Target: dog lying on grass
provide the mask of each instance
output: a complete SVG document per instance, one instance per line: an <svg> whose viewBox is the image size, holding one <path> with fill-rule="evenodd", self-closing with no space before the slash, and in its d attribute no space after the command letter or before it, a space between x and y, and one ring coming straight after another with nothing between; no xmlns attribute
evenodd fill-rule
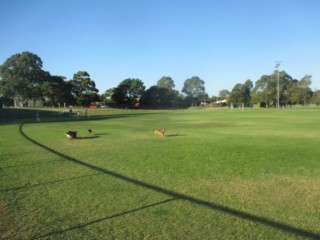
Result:
<svg viewBox="0 0 320 240"><path fill-rule="evenodd" d="M155 129L154 134L155 135L164 136L165 134L165 129Z"/></svg>
<svg viewBox="0 0 320 240"><path fill-rule="evenodd" d="M77 131L69 131L66 133L65 134L70 140L72 139L75 139L77 136Z"/></svg>

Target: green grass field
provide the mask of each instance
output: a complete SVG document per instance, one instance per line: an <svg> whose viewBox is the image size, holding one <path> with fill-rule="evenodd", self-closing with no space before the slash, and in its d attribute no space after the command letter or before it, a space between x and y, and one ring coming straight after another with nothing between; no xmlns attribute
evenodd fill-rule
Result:
<svg viewBox="0 0 320 240"><path fill-rule="evenodd" d="M0 154L0 239L320 239L320 108L302 108L279 110L272 109L236 110L218 109L162 111L116 111L108 110L91 112L89 117L44 118L39 122L33 121L1 123ZM69 130L78 130L78 139L68 140L63 134ZM166 137L154 136L154 128L166 128ZM89 127L94 131L90 136L86 131Z"/></svg>

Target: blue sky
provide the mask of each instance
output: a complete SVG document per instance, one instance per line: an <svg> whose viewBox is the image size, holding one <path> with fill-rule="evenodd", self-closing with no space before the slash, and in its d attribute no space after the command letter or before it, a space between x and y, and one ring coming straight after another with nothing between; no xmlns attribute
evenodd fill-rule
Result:
<svg viewBox="0 0 320 240"><path fill-rule="evenodd" d="M264 74L270 74L274 71L275 61L282 60L280 70L284 70L294 78L299 80L306 74L312 75L312 90L320 89L320 1L314 0L140 0L0 0L1 17L0 58L0 65L13 54L28 51L36 54L43 60L43 69L54 75L61 75L70 80L77 71L87 71L95 82L100 93L117 85L126 78L140 78L147 88L155 84L163 76L170 76L175 82L175 89L181 91L184 81L193 76L197 76L204 80L206 91L210 96L218 94L220 90L226 89L231 91L235 84L244 83L248 78L255 82Z"/></svg>

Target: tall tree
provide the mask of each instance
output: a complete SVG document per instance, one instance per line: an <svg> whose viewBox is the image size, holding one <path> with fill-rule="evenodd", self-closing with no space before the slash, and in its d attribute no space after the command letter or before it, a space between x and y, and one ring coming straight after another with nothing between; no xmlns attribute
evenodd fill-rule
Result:
<svg viewBox="0 0 320 240"><path fill-rule="evenodd" d="M89 74L85 71L78 71L77 73L73 75L73 79L69 81L72 87L72 93L75 97L77 99L77 103L80 105L84 105L86 106L90 105L93 101L97 100L97 94L99 90L96 87L95 82L91 79Z"/></svg>
<svg viewBox="0 0 320 240"><path fill-rule="evenodd" d="M265 103L267 107L268 106L276 106L278 96L278 75L277 71L274 71L274 73L270 75L264 75L257 81L256 82L251 94L253 102L258 104L261 103ZM280 105L284 105L288 100L288 87L290 82L292 82L292 77L285 72L286 71L281 71L279 74L279 88L280 86L279 93L280 97L279 101Z"/></svg>
<svg viewBox="0 0 320 240"><path fill-rule="evenodd" d="M169 91L167 90L169 89L159 87L157 86L152 86L144 92L141 98L141 102L143 107L152 108L159 108L164 107L166 99L165 97Z"/></svg>
<svg viewBox="0 0 320 240"><path fill-rule="evenodd" d="M220 92L219 90L219 94L218 97L222 99L227 99L230 93L230 91L226 90L221 90Z"/></svg>
<svg viewBox="0 0 320 240"><path fill-rule="evenodd" d="M35 54L28 52L21 52L23 53L14 54L3 63L0 67L0 90L2 93L15 99L15 102L23 102L29 99L34 99L40 97L40 93L39 89L42 82L45 77L45 73L42 69L42 60Z"/></svg>
<svg viewBox="0 0 320 240"><path fill-rule="evenodd" d="M180 101L179 98L179 92L175 90L169 90L169 89L156 86L151 87L145 91L141 98L141 103L143 107L152 108L174 108L178 107Z"/></svg>
<svg viewBox="0 0 320 240"><path fill-rule="evenodd" d="M119 106L124 107L128 107L130 108L135 106L135 104L142 95L144 93L145 87L143 83L140 79L133 79L129 78L124 80L114 89L114 94L113 92L112 98Z"/></svg>
<svg viewBox="0 0 320 240"><path fill-rule="evenodd" d="M312 82L312 76L310 75L305 75L299 82L299 84L301 95L302 100L304 105L305 105L310 102L310 100L312 96L312 89L311 91L310 86Z"/></svg>
<svg viewBox="0 0 320 240"><path fill-rule="evenodd" d="M272 100L271 101L272 97L271 96L273 95L270 89L270 85L271 77L268 75L262 75L260 79L256 81L254 88L253 88L251 93L253 102L257 104L265 103L267 107Z"/></svg>
<svg viewBox="0 0 320 240"><path fill-rule="evenodd" d="M41 89L43 96L45 99L48 105L53 106L59 106L63 103L64 103L73 104L67 100L71 95L71 88L67 85L69 84L65 81L65 77L59 76L53 76L49 75L46 81L42 84Z"/></svg>
<svg viewBox="0 0 320 240"><path fill-rule="evenodd" d="M249 78L242 86L242 90L241 88L243 95L243 103L247 104L251 104L251 94L250 94L253 87L253 84L251 80Z"/></svg>
<svg viewBox="0 0 320 240"><path fill-rule="evenodd" d="M279 75L279 88L280 86L279 93L280 97L279 102L281 106L287 105L289 101L288 96L288 89L291 83L294 81L292 77L284 71L281 71Z"/></svg>
<svg viewBox="0 0 320 240"><path fill-rule="evenodd" d="M301 98L300 89L299 90L298 80L294 80L290 82L287 87L287 91L286 95L287 99L287 104L291 105L292 104L296 104L300 102Z"/></svg>
<svg viewBox="0 0 320 240"><path fill-rule="evenodd" d="M106 93L101 94L101 99L104 103L105 104L111 104L113 103L112 96L114 94L115 88L111 88L109 89L108 89L104 92Z"/></svg>
<svg viewBox="0 0 320 240"><path fill-rule="evenodd" d="M0 95L0 109L4 106L12 106L14 102L12 98L2 95Z"/></svg>
<svg viewBox="0 0 320 240"><path fill-rule="evenodd" d="M171 77L165 76L163 76L159 81L158 79L157 86L157 87L161 88L165 88L169 90L170 91L172 91L175 86L174 82Z"/></svg>
<svg viewBox="0 0 320 240"><path fill-rule="evenodd" d="M229 101L230 103L247 105L248 107L251 103L251 95L250 95L253 84L251 80L247 80L244 84L239 83L235 85L231 92L229 96Z"/></svg>
<svg viewBox="0 0 320 240"><path fill-rule="evenodd" d="M243 102L243 98L242 85L241 83L237 83L233 88L229 96L229 101L234 105L242 104Z"/></svg>
<svg viewBox="0 0 320 240"><path fill-rule="evenodd" d="M320 105L320 90L316 90L313 95L313 99L312 100L314 104L319 105Z"/></svg>
<svg viewBox="0 0 320 240"><path fill-rule="evenodd" d="M185 80L183 90L182 88L182 92L189 96L193 98L193 105L195 105L199 103L202 99L201 98L200 100L201 96L206 96L204 84L206 83L198 77L196 76L195 76Z"/></svg>
<svg viewBox="0 0 320 240"><path fill-rule="evenodd" d="M115 88L109 88L111 89L107 89L105 92L105 95L106 99L111 99L112 95L114 94Z"/></svg>

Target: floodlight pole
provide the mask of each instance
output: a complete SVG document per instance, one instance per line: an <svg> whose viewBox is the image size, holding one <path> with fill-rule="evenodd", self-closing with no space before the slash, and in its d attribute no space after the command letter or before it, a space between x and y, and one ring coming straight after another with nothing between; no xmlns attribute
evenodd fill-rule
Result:
<svg viewBox="0 0 320 240"><path fill-rule="evenodd" d="M279 71L280 63L281 63L280 61L276 61L276 63L275 67L277 70L277 106L279 110L280 108L280 93L279 78Z"/></svg>

